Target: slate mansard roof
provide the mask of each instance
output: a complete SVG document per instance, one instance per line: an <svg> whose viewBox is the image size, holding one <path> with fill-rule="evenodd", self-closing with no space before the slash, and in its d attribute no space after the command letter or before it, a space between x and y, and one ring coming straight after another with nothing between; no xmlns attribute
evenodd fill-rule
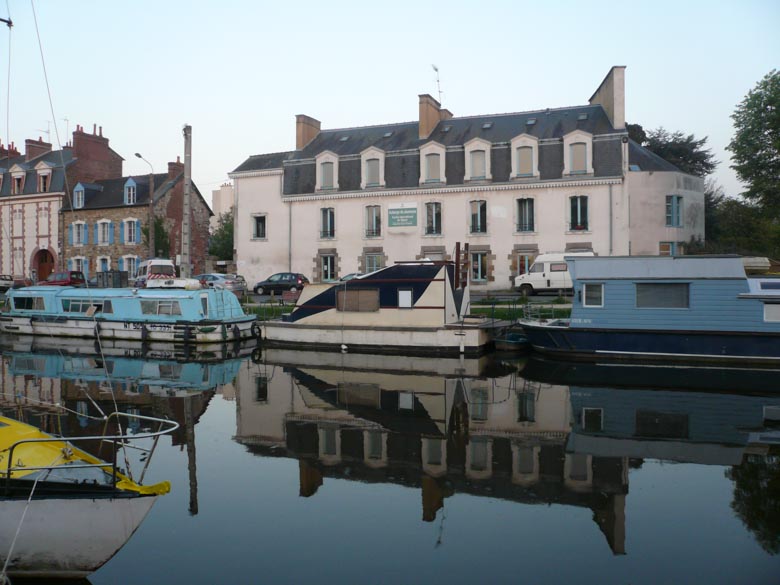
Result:
<svg viewBox="0 0 780 585"><path fill-rule="evenodd" d="M38 186L36 166L42 162L51 168L51 177L48 192L61 192L65 190L65 175L63 167L67 168L74 160L72 149L67 148L62 150L50 151L27 162L24 155L0 158L0 173L2 177L2 185L0 185L0 197L11 195L12 178L10 169L16 166L25 170L25 177L23 191L20 195L34 194L38 193Z"/></svg>

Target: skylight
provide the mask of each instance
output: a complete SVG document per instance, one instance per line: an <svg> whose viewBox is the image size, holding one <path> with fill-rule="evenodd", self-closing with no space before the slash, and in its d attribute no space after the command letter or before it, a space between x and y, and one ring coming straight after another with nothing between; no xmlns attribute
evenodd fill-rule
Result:
<svg viewBox="0 0 780 585"><path fill-rule="evenodd" d="M451 130L451 126L447 125L442 128L442 132L445 133L450 131Z"/></svg>
<svg viewBox="0 0 780 585"><path fill-rule="evenodd" d="M492 128L493 124L493 122L487 122L482 125L482 129L488 129Z"/></svg>
<svg viewBox="0 0 780 585"><path fill-rule="evenodd" d="M528 118L526 122L527 125L533 125L536 123L537 119L535 118Z"/></svg>
<svg viewBox="0 0 780 585"><path fill-rule="evenodd" d="M630 164L629 166L629 170L632 171L641 171L641 167L639 165L635 164Z"/></svg>
<svg viewBox="0 0 780 585"><path fill-rule="evenodd" d="M339 141L344 142L346 142L349 138L349 136L348 135L344 135L339 138Z"/></svg>
<svg viewBox="0 0 780 585"><path fill-rule="evenodd" d="M589 119L588 118L588 114L586 113L582 113L578 115L578 120L580 121Z"/></svg>
<svg viewBox="0 0 780 585"><path fill-rule="evenodd" d="M389 131L389 132L384 133L383 137L386 138L391 137L393 135L393 131Z"/></svg>

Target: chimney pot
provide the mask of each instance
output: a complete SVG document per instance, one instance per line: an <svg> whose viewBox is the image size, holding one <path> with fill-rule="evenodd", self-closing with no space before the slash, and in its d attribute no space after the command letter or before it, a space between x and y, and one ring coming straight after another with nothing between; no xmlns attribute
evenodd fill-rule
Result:
<svg viewBox="0 0 780 585"><path fill-rule="evenodd" d="M97 134L96 133L96 129L97 125L95 124L93 124L93 135Z"/></svg>
<svg viewBox="0 0 780 585"><path fill-rule="evenodd" d="M301 150L315 138L319 134L321 127L321 122L309 116L300 114L296 116L296 150Z"/></svg>
<svg viewBox="0 0 780 585"><path fill-rule="evenodd" d="M100 137L104 136L102 134L102 126L100 126L99 129L99 135Z"/></svg>
<svg viewBox="0 0 780 585"><path fill-rule="evenodd" d="M419 138L422 139L428 138L438 123L441 119L441 107L440 103L428 94L419 94Z"/></svg>

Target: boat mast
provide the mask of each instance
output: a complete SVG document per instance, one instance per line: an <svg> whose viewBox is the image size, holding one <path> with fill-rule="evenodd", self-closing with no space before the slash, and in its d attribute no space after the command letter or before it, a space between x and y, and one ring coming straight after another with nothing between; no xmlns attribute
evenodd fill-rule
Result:
<svg viewBox="0 0 780 585"><path fill-rule="evenodd" d="M190 217L191 213L190 208L191 178L191 126L187 124L183 127L184 143L184 179L183 202L183 211L180 272L182 277L187 278L191 277L192 271L190 256Z"/></svg>

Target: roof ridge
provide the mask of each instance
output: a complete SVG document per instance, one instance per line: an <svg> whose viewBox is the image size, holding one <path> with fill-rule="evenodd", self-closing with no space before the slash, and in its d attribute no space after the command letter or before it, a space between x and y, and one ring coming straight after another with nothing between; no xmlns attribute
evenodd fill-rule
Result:
<svg viewBox="0 0 780 585"><path fill-rule="evenodd" d="M286 150L284 151L280 151L268 153L249 155L249 158L264 156L270 156L284 154L288 154L296 152L295 150Z"/></svg>
<svg viewBox="0 0 780 585"><path fill-rule="evenodd" d="M371 128L377 128L393 126L409 125L414 124L418 124L418 121L408 121L404 122L386 123L381 124L377 124L362 126L356 126L343 128L339 128L327 129L321 130L321 133L326 132L336 132L354 130L359 130Z"/></svg>
<svg viewBox="0 0 780 585"><path fill-rule="evenodd" d="M488 114L482 114L467 116L456 116L450 119L452 120L471 119L477 118L494 117L511 116L533 114L543 114L547 112L559 111L577 109L585 107L590 108L601 107L597 104L583 104L581 105L552 108L546 108L534 110ZM448 120L441 120L441 122L445 122Z"/></svg>

